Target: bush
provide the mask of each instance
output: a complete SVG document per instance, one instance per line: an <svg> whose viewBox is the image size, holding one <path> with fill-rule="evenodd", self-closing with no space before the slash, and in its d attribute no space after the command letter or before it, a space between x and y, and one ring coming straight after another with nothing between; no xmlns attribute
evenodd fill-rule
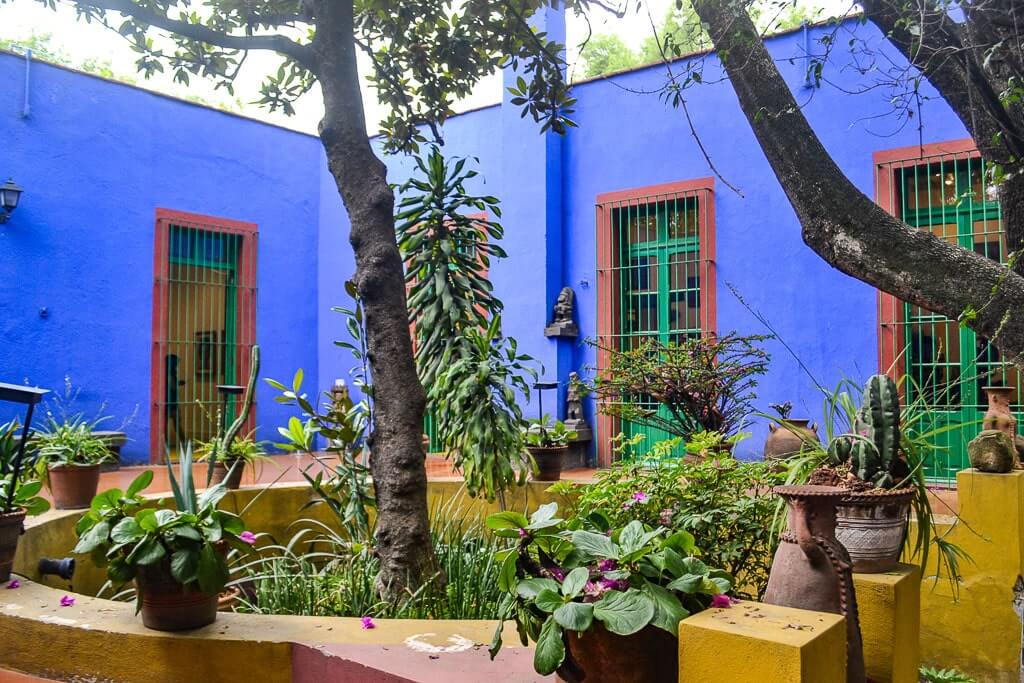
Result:
<svg viewBox="0 0 1024 683"><path fill-rule="evenodd" d="M730 457L680 459L670 455L678 441L672 440L657 444L644 459L620 461L607 470L597 472L595 483L576 487L565 482L553 487L556 492L567 493L578 487L577 513L585 517L596 513L605 516L612 527L620 527L635 519L652 526L665 526L673 530L685 530L691 532L706 564L722 568L734 576L737 595L759 598L766 588L777 536L775 525L782 520L776 514L777 504L770 491L773 486L784 483L785 475L764 462L742 462Z"/></svg>

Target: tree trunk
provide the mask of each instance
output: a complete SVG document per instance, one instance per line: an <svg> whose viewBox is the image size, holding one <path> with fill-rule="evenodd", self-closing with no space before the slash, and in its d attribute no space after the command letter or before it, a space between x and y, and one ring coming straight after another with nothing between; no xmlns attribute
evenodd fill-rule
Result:
<svg viewBox="0 0 1024 683"><path fill-rule="evenodd" d="M852 184L823 147L801 111L741 3L724 0L695 0L693 5L709 33L739 99L740 105L800 221L804 242L829 263L845 273L919 306L955 319L968 310L974 312L971 326L1002 350L1005 358L1024 368L1024 278L992 260L915 229L888 214Z"/></svg>
<svg viewBox="0 0 1024 683"><path fill-rule="evenodd" d="M386 178L386 167L374 153L367 136L353 36L352 3L323 0L317 10L317 35L314 44L325 108L320 134L331 171L351 220L350 239L356 258L355 283L364 311L373 390L373 422L369 439L370 463L377 504L377 551L382 565L377 585L385 597L399 595L431 578L436 565L429 530L425 460L421 439L426 398L415 368L408 321L403 270L394 227L394 197Z"/></svg>

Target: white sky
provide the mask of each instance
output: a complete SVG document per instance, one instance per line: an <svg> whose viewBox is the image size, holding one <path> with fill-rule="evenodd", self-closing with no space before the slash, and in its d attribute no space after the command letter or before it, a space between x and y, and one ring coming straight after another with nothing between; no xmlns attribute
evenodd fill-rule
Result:
<svg viewBox="0 0 1024 683"><path fill-rule="evenodd" d="M188 87L172 82L169 75L159 75L148 81L136 73L134 62L137 57L126 40L102 26L76 21L73 9L60 3L56 12L48 9L37 0L15 0L0 5L0 38L23 41L33 35L51 34L51 50L66 53L75 63L90 59L108 63L116 75L132 75L140 86L179 96L197 95L211 103L232 102L243 114L314 134L322 114L322 103L318 90L311 91L296 103L296 115L291 117L278 113L270 113L251 102L257 98L262 75L276 71L280 61L275 55L259 51L252 51L236 83L234 99L224 91L215 91L209 81L194 76ZM620 19L610 14L598 11L590 16L593 33L618 33L627 45L638 46L651 32L647 13L632 13ZM482 82L474 94L455 107L460 110L501 101L501 79L496 74ZM587 25L570 14L567 27L570 55L575 55L574 47L586 37ZM369 127L374 130L383 113L372 90L365 88L363 93ZM845 11L849 6L848 0L796 0L797 4L826 7L822 17ZM647 0L646 4L654 18L660 21L673 0ZM576 60L570 56L570 69Z"/></svg>

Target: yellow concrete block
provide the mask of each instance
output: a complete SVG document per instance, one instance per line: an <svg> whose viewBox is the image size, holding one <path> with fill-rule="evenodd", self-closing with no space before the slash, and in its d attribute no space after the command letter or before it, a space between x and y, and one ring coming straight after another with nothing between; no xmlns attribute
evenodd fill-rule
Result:
<svg viewBox="0 0 1024 683"><path fill-rule="evenodd" d="M881 574L854 574L853 579L857 598L867 677L878 683L914 683L918 682L920 621L920 572L917 566L901 564L895 571Z"/></svg>
<svg viewBox="0 0 1024 683"><path fill-rule="evenodd" d="M707 610L682 621L679 628L679 683L841 683L846 679L846 634L845 619L839 615L751 602L741 602L729 608Z"/></svg>

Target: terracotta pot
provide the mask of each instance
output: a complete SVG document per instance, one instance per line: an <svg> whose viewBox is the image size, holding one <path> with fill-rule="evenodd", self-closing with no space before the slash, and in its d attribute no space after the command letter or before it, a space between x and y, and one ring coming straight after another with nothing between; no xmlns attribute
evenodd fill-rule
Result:
<svg viewBox="0 0 1024 683"><path fill-rule="evenodd" d="M544 447L529 446L528 450L536 462L538 470L536 474L530 478L534 481L559 481L564 458L568 450L568 446Z"/></svg>
<svg viewBox="0 0 1024 683"><path fill-rule="evenodd" d="M245 462L243 461L236 466L232 463L227 463L219 461L214 464L211 482L211 486L224 482L225 486L228 490L236 490L240 487L242 475L245 467ZM234 467L233 471L230 469Z"/></svg>
<svg viewBox="0 0 1024 683"><path fill-rule="evenodd" d="M860 573L881 573L894 570L898 563L908 520L910 503L916 492L915 488L890 489L879 489L847 494L838 507L836 537L848 551L853 563L853 571Z"/></svg>
<svg viewBox="0 0 1024 683"><path fill-rule="evenodd" d="M137 588L142 592L141 611L143 623L147 628L163 631L175 631L193 629L208 625L216 619L219 596L203 593L193 586L186 587L177 582L170 573L170 562L166 560L150 566L141 566L135 580Z"/></svg>
<svg viewBox="0 0 1024 683"><path fill-rule="evenodd" d="M764 599L765 603L840 614L846 618L847 632L847 683L865 683L865 674L862 644L849 554L836 537L836 507L848 494L847 490L829 486L778 486L773 490L785 499L788 509L787 528L780 538L781 542L775 554Z"/></svg>
<svg viewBox="0 0 1024 683"><path fill-rule="evenodd" d="M49 487L54 500L54 506L58 509L79 509L88 508L93 498L97 492L100 474L100 464L86 465L50 466L48 473Z"/></svg>
<svg viewBox="0 0 1024 683"><path fill-rule="evenodd" d="M630 636L622 636L609 632L595 619L592 627L584 633L566 631L566 661L558 671L558 678L569 683L675 683L678 679L678 641L676 637L657 627L649 626Z"/></svg>
<svg viewBox="0 0 1024 683"><path fill-rule="evenodd" d="M799 454L806 441L819 442L816 432L817 426L806 419L781 419L781 424L769 423L769 435L766 440L764 448L764 456L765 460L774 459L784 459Z"/></svg>
<svg viewBox="0 0 1024 683"><path fill-rule="evenodd" d="M217 596L217 612L231 612L237 603L238 604L241 593L240 589L236 586L232 586L227 588Z"/></svg>
<svg viewBox="0 0 1024 683"><path fill-rule="evenodd" d="M0 514L0 583L7 582L10 577L20 535L23 533L23 524L26 514L23 509L8 513Z"/></svg>
<svg viewBox="0 0 1024 683"><path fill-rule="evenodd" d="M997 430L1007 434L1012 440L1016 435L1017 421L1012 412L1010 406L1011 399L1015 393L1015 387L983 387L984 391L988 400L988 409L984 416L983 425L983 430Z"/></svg>

